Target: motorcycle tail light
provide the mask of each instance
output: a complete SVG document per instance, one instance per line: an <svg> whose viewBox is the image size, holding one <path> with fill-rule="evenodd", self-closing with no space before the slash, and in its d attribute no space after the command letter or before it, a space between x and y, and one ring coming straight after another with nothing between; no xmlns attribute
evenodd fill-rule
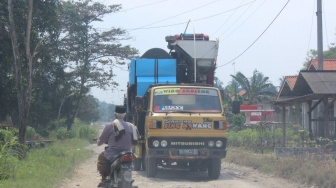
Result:
<svg viewBox="0 0 336 188"><path fill-rule="evenodd" d="M130 162L134 160L134 155L132 154L125 154L121 156L119 160L121 161L119 162Z"/></svg>

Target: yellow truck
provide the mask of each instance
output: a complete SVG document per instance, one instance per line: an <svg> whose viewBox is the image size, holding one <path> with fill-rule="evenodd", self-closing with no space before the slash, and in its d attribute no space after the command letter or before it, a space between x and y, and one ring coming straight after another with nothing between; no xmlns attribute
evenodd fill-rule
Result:
<svg viewBox="0 0 336 188"><path fill-rule="evenodd" d="M221 168L221 159L225 158L227 141L226 134L227 125L222 103L221 91L213 86L215 65L215 60L217 53L209 52L211 55L202 53L197 56L204 56L198 58L195 54L190 55L185 48L190 46L186 45L184 40L197 46L207 45L207 49L216 50L218 47L218 42L210 41L203 36L203 39L194 40L199 36L193 35L193 40L189 40L181 34L180 36L174 36L174 41L171 36L167 41L172 49L170 54L161 49L152 49L146 52L141 58L133 59L130 65L130 80L128 86L127 96L125 104L128 110L127 118L137 126L141 136L141 142L134 149L136 153L139 157L134 161L134 170L145 170L148 177L155 177L158 166L165 168L188 168L192 171L207 171L210 179L216 179L219 177ZM188 62L193 61L195 57L200 63L193 64ZM183 44L179 44L179 40L183 40ZM196 71L192 70L192 67L196 68ZM204 43L202 45L196 42Z"/></svg>

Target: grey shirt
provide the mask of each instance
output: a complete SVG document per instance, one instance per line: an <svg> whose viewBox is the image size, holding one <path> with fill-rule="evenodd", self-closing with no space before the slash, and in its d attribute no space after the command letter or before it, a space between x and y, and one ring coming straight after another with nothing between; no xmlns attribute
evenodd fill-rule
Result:
<svg viewBox="0 0 336 188"><path fill-rule="evenodd" d="M128 122L126 122L122 119L118 119L118 120L122 125L124 127L125 133L117 140L115 139L115 135L114 126L113 122L105 125L105 127L102 132L97 141L98 146L103 145L101 144L107 143L108 145L104 152L104 156L108 159L112 158L117 154L124 151L131 151L132 145L132 136L133 132L132 128L132 124Z"/></svg>

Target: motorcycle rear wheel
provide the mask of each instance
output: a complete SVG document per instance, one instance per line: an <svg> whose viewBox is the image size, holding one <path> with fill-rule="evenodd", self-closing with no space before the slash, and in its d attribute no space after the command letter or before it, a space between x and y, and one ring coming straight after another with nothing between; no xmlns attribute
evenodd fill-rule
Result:
<svg viewBox="0 0 336 188"><path fill-rule="evenodd" d="M132 186L131 182L123 181L122 181L118 183L118 188L132 188Z"/></svg>

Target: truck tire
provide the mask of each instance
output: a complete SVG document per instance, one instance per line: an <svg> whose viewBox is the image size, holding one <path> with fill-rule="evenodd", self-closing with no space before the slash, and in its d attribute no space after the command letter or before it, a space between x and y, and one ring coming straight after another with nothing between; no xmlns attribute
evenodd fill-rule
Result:
<svg viewBox="0 0 336 188"><path fill-rule="evenodd" d="M147 157L146 160L146 173L147 177L155 177L157 168L157 162L155 158L153 158Z"/></svg>
<svg viewBox="0 0 336 188"><path fill-rule="evenodd" d="M142 166L142 170L145 171L146 169L146 152L145 145L143 145L142 150L142 156L141 160Z"/></svg>
<svg viewBox="0 0 336 188"><path fill-rule="evenodd" d="M221 168L221 159L219 158L213 158L208 161L208 175L210 179L218 179L220 174Z"/></svg>
<svg viewBox="0 0 336 188"><path fill-rule="evenodd" d="M133 162L134 166L134 170L136 171L140 171L141 168L142 158L136 158Z"/></svg>

